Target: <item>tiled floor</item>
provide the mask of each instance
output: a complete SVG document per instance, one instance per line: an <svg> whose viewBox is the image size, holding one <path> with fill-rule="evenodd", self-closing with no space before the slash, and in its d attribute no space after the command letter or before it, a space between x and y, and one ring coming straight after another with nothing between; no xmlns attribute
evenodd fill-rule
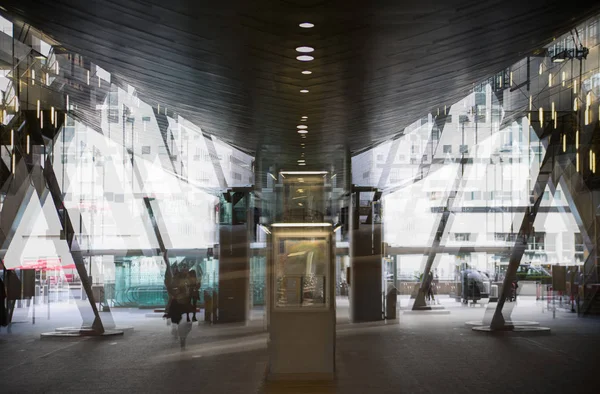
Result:
<svg viewBox="0 0 600 394"><path fill-rule="evenodd" d="M543 393L556 392L597 393L599 365L596 358L600 352L600 320L579 318L560 309L555 316L533 299L523 299L516 305L513 318L524 320L536 320L553 329L551 336L487 335L471 331L464 322L483 318L485 307L464 307L448 299L441 298L443 303L451 313L447 315L405 315L400 312L398 320L390 323L347 324L347 300L338 300L338 321L336 355L336 381L327 383L264 383L264 374L267 363L265 324L259 311L249 326L194 326L187 340L187 347L183 351L163 319L145 316L149 311L114 311L116 324L134 326L123 337L104 339L87 338L71 340L39 340L39 331L73 322L66 318L61 321L61 311L55 310L50 321L38 317L35 327L29 323L17 323L9 335L4 328L0 337L0 392L102 392L155 393L186 392L209 393L387 393ZM406 299L400 305L406 308Z"/></svg>

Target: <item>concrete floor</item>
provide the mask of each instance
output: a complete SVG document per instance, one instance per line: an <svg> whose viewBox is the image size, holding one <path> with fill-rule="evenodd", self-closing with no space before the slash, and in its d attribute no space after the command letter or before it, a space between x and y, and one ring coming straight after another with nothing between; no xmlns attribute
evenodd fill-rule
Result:
<svg viewBox="0 0 600 394"><path fill-rule="evenodd" d="M347 299L338 299L338 318L336 360L337 379L332 383L290 384L268 384L263 381L267 363L265 323L261 311L255 311L252 321L246 326L217 326L195 325L188 337L186 350L181 350L178 341L165 321L147 311L133 310L114 310L113 316L117 325L134 327L121 337L40 340L39 333L64 325L76 325L78 313L74 306L51 305L51 320L41 314L42 308L36 309L36 325L29 322L15 324L10 335L4 327L0 335L0 393L142 392L146 393L185 392L212 393L540 393L559 392L597 393L600 364L597 360L600 349L600 319L579 317L560 308L554 318L552 312L544 309L545 303L523 297L514 307L513 319L535 320L552 329L552 334L547 336L493 335L472 332L464 323L482 318L486 307L466 307L442 296L441 301L451 313L446 315L399 314L397 321L359 324L348 323ZM23 321L32 316L22 309L16 317ZM399 304L406 309L409 300L403 298Z"/></svg>

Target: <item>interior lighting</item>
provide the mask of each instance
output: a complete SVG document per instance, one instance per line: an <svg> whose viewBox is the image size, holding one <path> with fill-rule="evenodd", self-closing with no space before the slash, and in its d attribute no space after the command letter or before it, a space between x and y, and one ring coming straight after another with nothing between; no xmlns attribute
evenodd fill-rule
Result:
<svg viewBox="0 0 600 394"><path fill-rule="evenodd" d="M555 117L555 104L553 101L551 104L551 119L554 119Z"/></svg>
<svg viewBox="0 0 600 394"><path fill-rule="evenodd" d="M585 111L584 116L584 121L585 125L589 125L590 121L589 123L590 115L590 111L588 107Z"/></svg>
<svg viewBox="0 0 600 394"><path fill-rule="evenodd" d="M576 133L576 149L579 149L579 130L577 130Z"/></svg>
<svg viewBox="0 0 600 394"><path fill-rule="evenodd" d="M299 163L302 163L306 161L304 159L300 159L296 161Z"/></svg>
<svg viewBox="0 0 600 394"><path fill-rule="evenodd" d="M90 72L91 71L87 70L87 85L91 84L90 83Z"/></svg>
<svg viewBox="0 0 600 394"><path fill-rule="evenodd" d="M586 96L586 104L589 108L591 106L592 102L592 97L591 92L588 92Z"/></svg>
<svg viewBox="0 0 600 394"><path fill-rule="evenodd" d="M13 150L14 148L14 131L15 130L11 129L10 140L10 149L8 150Z"/></svg>
<svg viewBox="0 0 600 394"><path fill-rule="evenodd" d="M306 116L302 116L301 118L306 120L308 117Z"/></svg>
<svg viewBox="0 0 600 394"><path fill-rule="evenodd" d="M37 117L39 120L40 116L40 101L38 98L37 103Z"/></svg>
<svg viewBox="0 0 600 394"><path fill-rule="evenodd" d="M562 73L562 85L564 88L566 81L566 73L564 70Z"/></svg>
<svg viewBox="0 0 600 394"><path fill-rule="evenodd" d="M309 22L304 22L299 24L299 27L304 28L313 28L314 26L315 25Z"/></svg>
<svg viewBox="0 0 600 394"><path fill-rule="evenodd" d="M43 113L44 112L40 111L40 128L44 129L43 128Z"/></svg>
<svg viewBox="0 0 600 394"><path fill-rule="evenodd" d="M58 61L55 61L55 74L59 74L59 66Z"/></svg>
<svg viewBox="0 0 600 394"><path fill-rule="evenodd" d="M314 48L313 47L305 46L301 46L296 48L296 51L302 53L310 53L314 52Z"/></svg>
<svg viewBox="0 0 600 394"><path fill-rule="evenodd" d="M566 134L563 134L563 142L562 140L563 144L562 144L563 146L563 153L566 152Z"/></svg>
<svg viewBox="0 0 600 394"><path fill-rule="evenodd" d="M511 87L513 84L513 73L511 70L510 75L510 79L509 83Z"/></svg>
<svg viewBox="0 0 600 394"><path fill-rule="evenodd" d="M280 174L285 175L325 175L329 173L326 171L281 171Z"/></svg>
<svg viewBox="0 0 600 394"><path fill-rule="evenodd" d="M15 169L16 165L15 160L16 162L16 156L14 152L12 155L12 174L15 174Z"/></svg>
<svg viewBox="0 0 600 394"><path fill-rule="evenodd" d="M30 154L30 135L28 134L26 138L26 139L27 148L26 146L27 151L26 149L27 154Z"/></svg>
<svg viewBox="0 0 600 394"><path fill-rule="evenodd" d="M553 80L552 82L553 76L552 78L552 73L549 73L548 78L548 83L549 87L552 87L552 84Z"/></svg>
<svg viewBox="0 0 600 394"><path fill-rule="evenodd" d="M447 107L445 104L444 109L444 115L447 115Z"/></svg>
<svg viewBox="0 0 600 394"><path fill-rule="evenodd" d="M46 85L50 86L49 75L46 71L45 76Z"/></svg>
<svg viewBox="0 0 600 394"><path fill-rule="evenodd" d="M574 94L577 94L577 80L575 80L573 86Z"/></svg>
<svg viewBox="0 0 600 394"><path fill-rule="evenodd" d="M32 86L35 85L35 71L33 68L31 71Z"/></svg>
<svg viewBox="0 0 600 394"><path fill-rule="evenodd" d="M54 124L54 117L55 119L54 112L54 107L51 107L51 123Z"/></svg>
<svg viewBox="0 0 600 394"><path fill-rule="evenodd" d="M532 111L532 97L530 94L529 101L529 111Z"/></svg>
<svg viewBox="0 0 600 394"><path fill-rule="evenodd" d="M314 57L309 55L300 55L295 58L300 61L306 62L314 60Z"/></svg>
<svg viewBox="0 0 600 394"><path fill-rule="evenodd" d="M304 70L303 72L302 70L302 74L308 75L312 74L312 71L308 70Z"/></svg>
<svg viewBox="0 0 600 394"><path fill-rule="evenodd" d="M557 127L557 115L555 112L554 117L554 129L558 128Z"/></svg>
<svg viewBox="0 0 600 394"><path fill-rule="evenodd" d="M573 107L574 111L578 111L578 107L577 98L575 98L574 101Z"/></svg>
<svg viewBox="0 0 600 394"><path fill-rule="evenodd" d="M542 75L543 73L543 63L540 63L539 70L539 75Z"/></svg>
<svg viewBox="0 0 600 394"><path fill-rule="evenodd" d="M334 233L338 231L340 228L341 230L342 225L338 225L333 231Z"/></svg>
<svg viewBox="0 0 600 394"><path fill-rule="evenodd" d="M299 91L302 93L307 93L310 91L307 89L303 89Z"/></svg>
<svg viewBox="0 0 600 394"><path fill-rule="evenodd" d="M66 109L68 112L70 108L69 107L69 95L67 95L66 98Z"/></svg>
<svg viewBox="0 0 600 394"><path fill-rule="evenodd" d="M275 223L271 226L274 227L323 227L332 227L331 223Z"/></svg>
<svg viewBox="0 0 600 394"><path fill-rule="evenodd" d="M297 128L300 129L306 129L309 128L305 125L298 125Z"/></svg>
<svg viewBox="0 0 600 394"><path fill-rule="evenodd" d="M591 148L589 151L589 170L592 170L592 163L593 153Z"/></svg>
<svg viewBox="0 0 600 394"><path fill-rule="evenodd" d="M544 125L543 124L543 109L541 106L539 109L539 118L540 126Z"/></svg>
<svg viewBox="0 0 600 394"><path fill-rule="evenodd" d="M299 166L304 166L307 164L305 163L298 163Z"/></svg>
<svg viewBox="0 0 600 394"><path fill-rule="evenodd" d="M304 129L300 129L296 131L300 134L307 134L308 132L308 131Z"/></svg>

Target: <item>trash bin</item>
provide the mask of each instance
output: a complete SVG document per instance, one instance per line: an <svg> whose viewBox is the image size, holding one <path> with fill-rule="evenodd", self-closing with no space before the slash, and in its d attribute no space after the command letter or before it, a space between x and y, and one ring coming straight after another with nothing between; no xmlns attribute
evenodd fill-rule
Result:
<svg viewBox="0 0 600 394"><path fill-rule="evenodd" d="M386 297L386 319L396 319L397 313L397 290L395 287L391 287L388 291Z"/></svg>

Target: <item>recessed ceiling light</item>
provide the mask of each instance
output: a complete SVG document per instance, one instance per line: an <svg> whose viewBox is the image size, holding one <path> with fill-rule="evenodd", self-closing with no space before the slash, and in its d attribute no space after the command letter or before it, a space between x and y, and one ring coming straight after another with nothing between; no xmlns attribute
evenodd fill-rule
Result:
<svg viewBox="0 0 600 394"><path fill-rule="evenodd" d="M307 164L305 163L298 163L299 166L304 166Z"/></svg>
<svg viewBox="0 0 600 394"><path fill-rule="evenodd" d="M297 131L299 132L297 133L302 134L306 134L309 132L306 130L301 129Z"/></svg>
<svg viewBox="0 0 600 394"><path fill-rule="evenodd" d="M310 28L314 27L314 24L307 22L303 22L305 23L300 23L299 26L303 28Z"/></svg>
<svg viewBox="0 0 600 394"><path fill-rule="evenodd" d="M308 121L306 120L308 119L302 119L299 121L304 122Z"/></svg>
<svg viewBox="0 0 600 394"><path fill-rule="evenodd" d="M309 55L301 55L296 57L297 60L305 62L314 60L314 57Z"/></svg>
<svg viewBox="0 0 600 394"><path fill-rule="evenodd" d="M300 129L306 129L309 128L305 125L298 125L297 128Z"/></svg>
<svg viewBox="0 0 600 394"><path fill-rule="evenodd" d="M309 117L305 116L300 117L303 119L307 119Z"/></svg>
<svg viewBox="0 0 600 394"><path fill-rule="evenodd" d="M297 161L300 162L298 163L305 162L305 160L301 159Z"/></svg>
<svg viewBox="0 0 600 394"><path fill-rule="evenodd" d="M302 71L302 75L303 74L307 75L312 74L312 71L307 70L303 70L305 71Z"/></svg>
<svg viewBox="0 0 600 394"><path fill-rule="evenodd" d="M301 142L301 146L304 146L306 144L302 143Z"/></svg>
<svg viewBox="0 0 600 394"><path fill-rule="evenodd" d="M306 53L310 53L314 51L314 49L313 47L305 46L299 46L301 47L297 47L296 50L297 52Z"/></svg>
<svg viewBox="0 0 600 394"><path fill-rule="evenodd" d="M310 91L307 89L303 89L299 91L302 93L307 93Z"/></svg>

